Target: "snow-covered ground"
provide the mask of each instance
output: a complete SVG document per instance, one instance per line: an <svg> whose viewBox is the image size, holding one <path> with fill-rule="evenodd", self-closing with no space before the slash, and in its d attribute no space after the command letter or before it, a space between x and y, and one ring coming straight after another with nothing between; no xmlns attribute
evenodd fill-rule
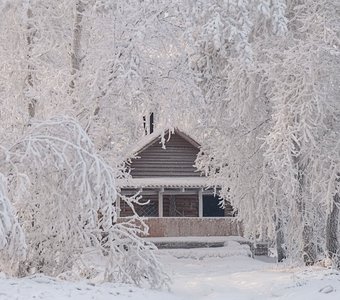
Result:
<svg viewBox="0 0 340 300"><path fill-rule="evenodd" d="M84 281L80 282L71 282L58 280L44 276L37 276L21 279L11 279L2 275L0 279L0 300L16 299L20 300L39 299L59 300L72 299L76 300L85 299L105 300L109 299L162 300L206 299L255 300L273 299L316 300L340 300L340 274L335 271L319 267L295 269L257 259L248 258L245 252L241 252L242 256L235 256L235 244L224 249L170 250L159 250L159 256L169 274L172 278L171 291L155 291L137 288L130 285L108 284L92 284Z"/></svg>
<svg viewBox="0 0 340 300"><path fill-rule="evenodd" d="M329 299L340 300L340 273L319 267L298 269L287 268L271 263L243 256L216 257L204 258L200 260L188 259L179 259L175 260L171 257L165 255L162 259L167 267L172 276L173 280L172 290L175 295L181 296L185 299L216 299L246 300L283 299L306 300Z"/></svg>

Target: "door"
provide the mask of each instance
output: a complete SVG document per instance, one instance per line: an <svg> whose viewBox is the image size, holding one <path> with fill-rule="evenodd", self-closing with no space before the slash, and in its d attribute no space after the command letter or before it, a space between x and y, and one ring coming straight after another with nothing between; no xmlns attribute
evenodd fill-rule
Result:
<svg viewBox="0 0 340 300"><path fill-rule="evenodd" d="M221 200L217 197L219 196L209 195L203 195L203 217L223 217L225 216L224 209L220 207L219 203L220 201Z"/></svg>

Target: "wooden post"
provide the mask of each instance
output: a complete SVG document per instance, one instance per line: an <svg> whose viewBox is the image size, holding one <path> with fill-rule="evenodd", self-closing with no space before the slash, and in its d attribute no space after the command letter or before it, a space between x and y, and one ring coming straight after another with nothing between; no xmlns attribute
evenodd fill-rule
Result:
<svg viewBox="0 0 340 300"><path fill-rule="evenodd" d="M199 208L199 216L200 218L203 217L203 193L201 188L198 192Z"/></svg>
<svg viewBox="0 0 340 300"><path fill-rule="evenodd" d="M120 208L120 199L121 201L120 196L117 196L116 203L116 208L117 218L121 217L120 216L121 209Z"/></svg>
<svg viewBox="0 0 340 300"><path fill-rule="evenodd" d="M158 217L163 217L163 191L159 190L161 191L158 191Z"/></svg>

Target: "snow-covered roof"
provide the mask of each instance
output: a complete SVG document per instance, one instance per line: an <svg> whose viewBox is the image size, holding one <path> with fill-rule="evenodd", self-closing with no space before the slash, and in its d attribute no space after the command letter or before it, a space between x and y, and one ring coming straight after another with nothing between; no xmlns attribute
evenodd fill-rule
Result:
<svg viewBox="0 0 340 300"><path fill-rule="evenodd" d="M191 176L193 177L149 177L137 178L117 179L116 182L117 187L122 188L191 188L205 188L210 187L207 177ZM200 148L200 144L193 139L187 134L177 128L172 129L160 129L155 131L151 134L147 135L138 142L132 150L131 156L138 156L138 154L152 145L157 142L161 143L162 141L166 143L170 139L172 134L176 134L183 138L189 143L196 148Z"/></svg>
<svg viewBox="0 0 340 300"><path fill-rule="evenodd" d="M161 187L170 188L201 188L210 187L207 177L162 177L160 178L140 178L118 179L116 182L117 186L123 188L163 188Z"/></svg>
<svg viewBox="0 0 340 300"><path fill-rule="evenodd" d="M135 146L132 151L132 155L136 155L144 150L150 146L160 138L164 136L165 142L170 139L172 133L173 134L177 134L179 135L192 145L197 148L199 148L200 144L187 134L185 133L181 130L177 128L173 128L175 129L160 129L156 130L151 134L147 135L140 140Z"/></svg>

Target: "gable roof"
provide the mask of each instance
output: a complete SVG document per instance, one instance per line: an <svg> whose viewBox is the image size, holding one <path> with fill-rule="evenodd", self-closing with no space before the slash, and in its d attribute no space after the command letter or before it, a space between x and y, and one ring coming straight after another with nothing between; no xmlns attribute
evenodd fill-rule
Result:
<svg viewBox="0 0 340 300"><path fill-rule="evenodd" d="M127 189L144 188L148 189L157 188L202 188L206 189L212 187L208 178L204 175L197 173L197 177L193 174L187 177L184 173L182 174L172 175L166 174L163 176L145 173L143 176L134 176L117 180L116 183L119 188ZM131 163L138 161L143 158L143 151L153 147L154 146L165 148L167 142L171 143L170 138L176 135L184 140L199 152L200 148L200 144L187 134L177 128L158 130L146 136L139 141L133 149L131 154L137 158L133 158ZM167 173L169 171L169 164L165 168ZM138 157L140 153L142 157ZM184 164L180 164L182 168ZM141 168L140 164L137 168Z"/></svg>
<svg viewBox="0 0 340 300"><path fill-rule="evenodd" d="M176 134L180 136L188 142L193 146L198 149L200 148L200 144L187 134L177 128L173 128L175 129L169 129L163 130L165 129L155 131L151 134L147 135L138 142L132 151L132 154L135 155L139 154L141 152L156 142L157 142L160 138L162 143L162 138L164 138L164 142L170 140L172 134Z"/></svg>

